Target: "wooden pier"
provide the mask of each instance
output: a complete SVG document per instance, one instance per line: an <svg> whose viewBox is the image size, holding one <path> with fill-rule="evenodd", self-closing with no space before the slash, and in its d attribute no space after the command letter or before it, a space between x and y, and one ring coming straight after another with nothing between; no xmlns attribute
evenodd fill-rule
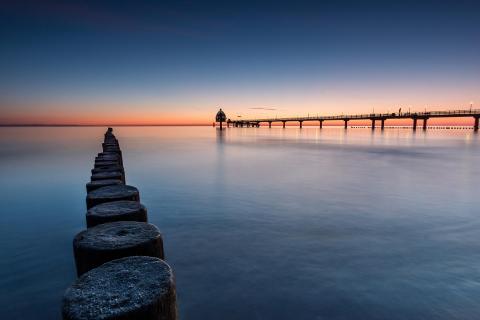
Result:
<svg viewBox="0 0 480 320"><path fill-rule="evenodd" d="M295 117L273 118L246 119L238 120L227 120L227 128L231 125L234 127L260 127L260 123L266 123L271 128L273 123L281 123L285 129L287 122L298 122L301 129L303 126L303 122L318 121L321 129L325 121L344 121L344 129L347 129L349 120L367 120L371 121L371 127L373 131L376 127L377 122L380 122L380 127L383 131L387 120L412 119L412 127L415 131L419 125L419 121L421 121L423 131L427 129L428 120L434 118L473 118L473 130L478 131L479 127L480 109L468 109L466 110L429 111L421 112L409 112L387 113L376 113L364 114L346 115L320 116Z"/></svg>

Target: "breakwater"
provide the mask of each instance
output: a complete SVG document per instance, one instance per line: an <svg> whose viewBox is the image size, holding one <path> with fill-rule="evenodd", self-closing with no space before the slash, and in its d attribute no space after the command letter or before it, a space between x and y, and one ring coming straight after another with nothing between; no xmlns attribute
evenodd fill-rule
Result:
<svg viewBox="0 0 480 320"><path fill-rule="evenodd" d="M118 141L113 133L113 129L109 128L105 134L101 152L95 158L90 181L86 186L87 195L86 200L86 229L78 233L73 239L73 251L78 278L65 292L62 303L62 319L81 320L79 319L147 319L176 320L177 315L175 281L172 269L165 261L162 235L156 226L148 223L147 209L140 201L140 192L136 187L127 185L121 149Z"/></svg>

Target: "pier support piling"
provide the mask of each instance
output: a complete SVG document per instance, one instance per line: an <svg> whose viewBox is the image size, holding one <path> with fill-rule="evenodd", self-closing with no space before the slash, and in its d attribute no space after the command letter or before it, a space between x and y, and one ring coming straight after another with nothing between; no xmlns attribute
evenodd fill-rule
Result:
<svg viewBox="0 0 480 320"><path fill-rule="evenodd" d="M417 118L413 118L413 131L416 131L417 127Z"/></svg>
<svg viewBox="0 0 480 320"><path fill-rule="evenodd" d="M384 130L385 126L385 119L381 119L381 130Z"/></svg>
<svg viewBox="0 0 480 320"><path fill-rule="evenodd" d="M480 117L474 117L474 131L478 131L479 129L479 121Z"/></svg>
<svg viewBox="0 0 480 320"><path fill-rule="evenodd" d="M375 124L376 120L375 119L371 119L371 129L374 130L375 128Z"/></svg>
<svg viewBox="0 0 480 320"><path fill-rule="evenodd" d="M321 129L323 128L323 120L320 120L319 123L320 130Z"/></svg>
<svg viewBox="0 0 480 320"><path fill-rule="evenodd" d="M272 122L271 121L267 123L269 123L269 128L273 127L272 126Z"/></svg>
<svg viewBox="0 0 480 320"><path fill-rule="evenodd" d="M299 121L299 127L302 128L303 126L303 121Z"/></svg>
<svg viewBox="0 0 480 320"><path fill-rule="evenodd" d="M282 121L283 125L283 128L286 128L286 121Z"/></svg>
<svg viewBox="0 0 480 320"><path fill-rule="evenodd" d="M348 120L346 119L344 119L344 129L347 129L348 127Z"/></svg>
<svg viewBox="0 0 480 320"><path fill-rule="evenodd" d="M424 118L423 121L423 127L422 127L424 131L427 130L427 122L428 118Z"/></svg>

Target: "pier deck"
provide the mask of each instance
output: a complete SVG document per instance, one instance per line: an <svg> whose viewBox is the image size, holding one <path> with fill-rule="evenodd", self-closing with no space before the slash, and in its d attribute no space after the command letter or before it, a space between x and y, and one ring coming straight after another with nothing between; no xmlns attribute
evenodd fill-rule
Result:
<svg viewBox="0 0 480 320"><path fill-rule="evenodd" d="M422 120L422 128L426 130L428 119L435 118L449 118L472 117L474 120L473 127L475 131L478 131L480 115L480 109L468 109L466 110L429 111L420 112L379 113L343 115L320 116L294 117L270 118L249 119L235 120L227 120L227 126L232 125L235 127L259 127L261 123L267 123L271 127L272 123L281 122L285 128L287 122L298 122L301 128L304 121L318 121L321 129L324 121L344 121L344 127L348 128L348 121L353 120L370 120L372 129L375 129L375 125L377 121L382 122L380 126L383 130L386 120L401 119L412 119L412 126L413 130L417 129L418 120Z"/></svg>

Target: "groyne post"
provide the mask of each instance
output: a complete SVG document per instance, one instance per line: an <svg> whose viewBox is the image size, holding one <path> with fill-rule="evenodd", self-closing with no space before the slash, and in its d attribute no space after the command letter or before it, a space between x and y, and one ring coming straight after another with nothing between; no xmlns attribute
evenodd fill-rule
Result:
<svg viewBox="0 0 480 320"><path fill-rule="evenodd" d="M93 269L79 278L66 290L62 302L62 316L64 320L106 319L117 320L177 320L177 314L175 279L171 267L159 258L144 256L132 256L111 261L104 264L97 268Z"/></svg>
<svg viewBox="0 0 480 320"><path fill-rule="evenodd" d="M163 238L157 227L147 222L147 210L140 202L139 190L132 186L125 185L122 153L112 128L107 129L102 146L103 151L95 159L91 180L86 186L87 191L86 202L88 211L86 215L87 229L77 234L73 242L73 249L78 278L65 292L62 303L62 313L63 319L73 320L102 318L116 320L144 319L149 320L177 320L177 314L175 280L172 270L164 260ZM121 309L118 302L121 301Z"/></svg>
<svg viewBox="0 0 480 320"><path fill-rule="evenodd" d="M162 237L159 230L153 225L145 222L129 221L117 221L98 225L80 232L75 237L73 243L75 261L78 277L84 273L107 262L117 259L130 256L150 256L164 259L163 242Z"/></svg>

